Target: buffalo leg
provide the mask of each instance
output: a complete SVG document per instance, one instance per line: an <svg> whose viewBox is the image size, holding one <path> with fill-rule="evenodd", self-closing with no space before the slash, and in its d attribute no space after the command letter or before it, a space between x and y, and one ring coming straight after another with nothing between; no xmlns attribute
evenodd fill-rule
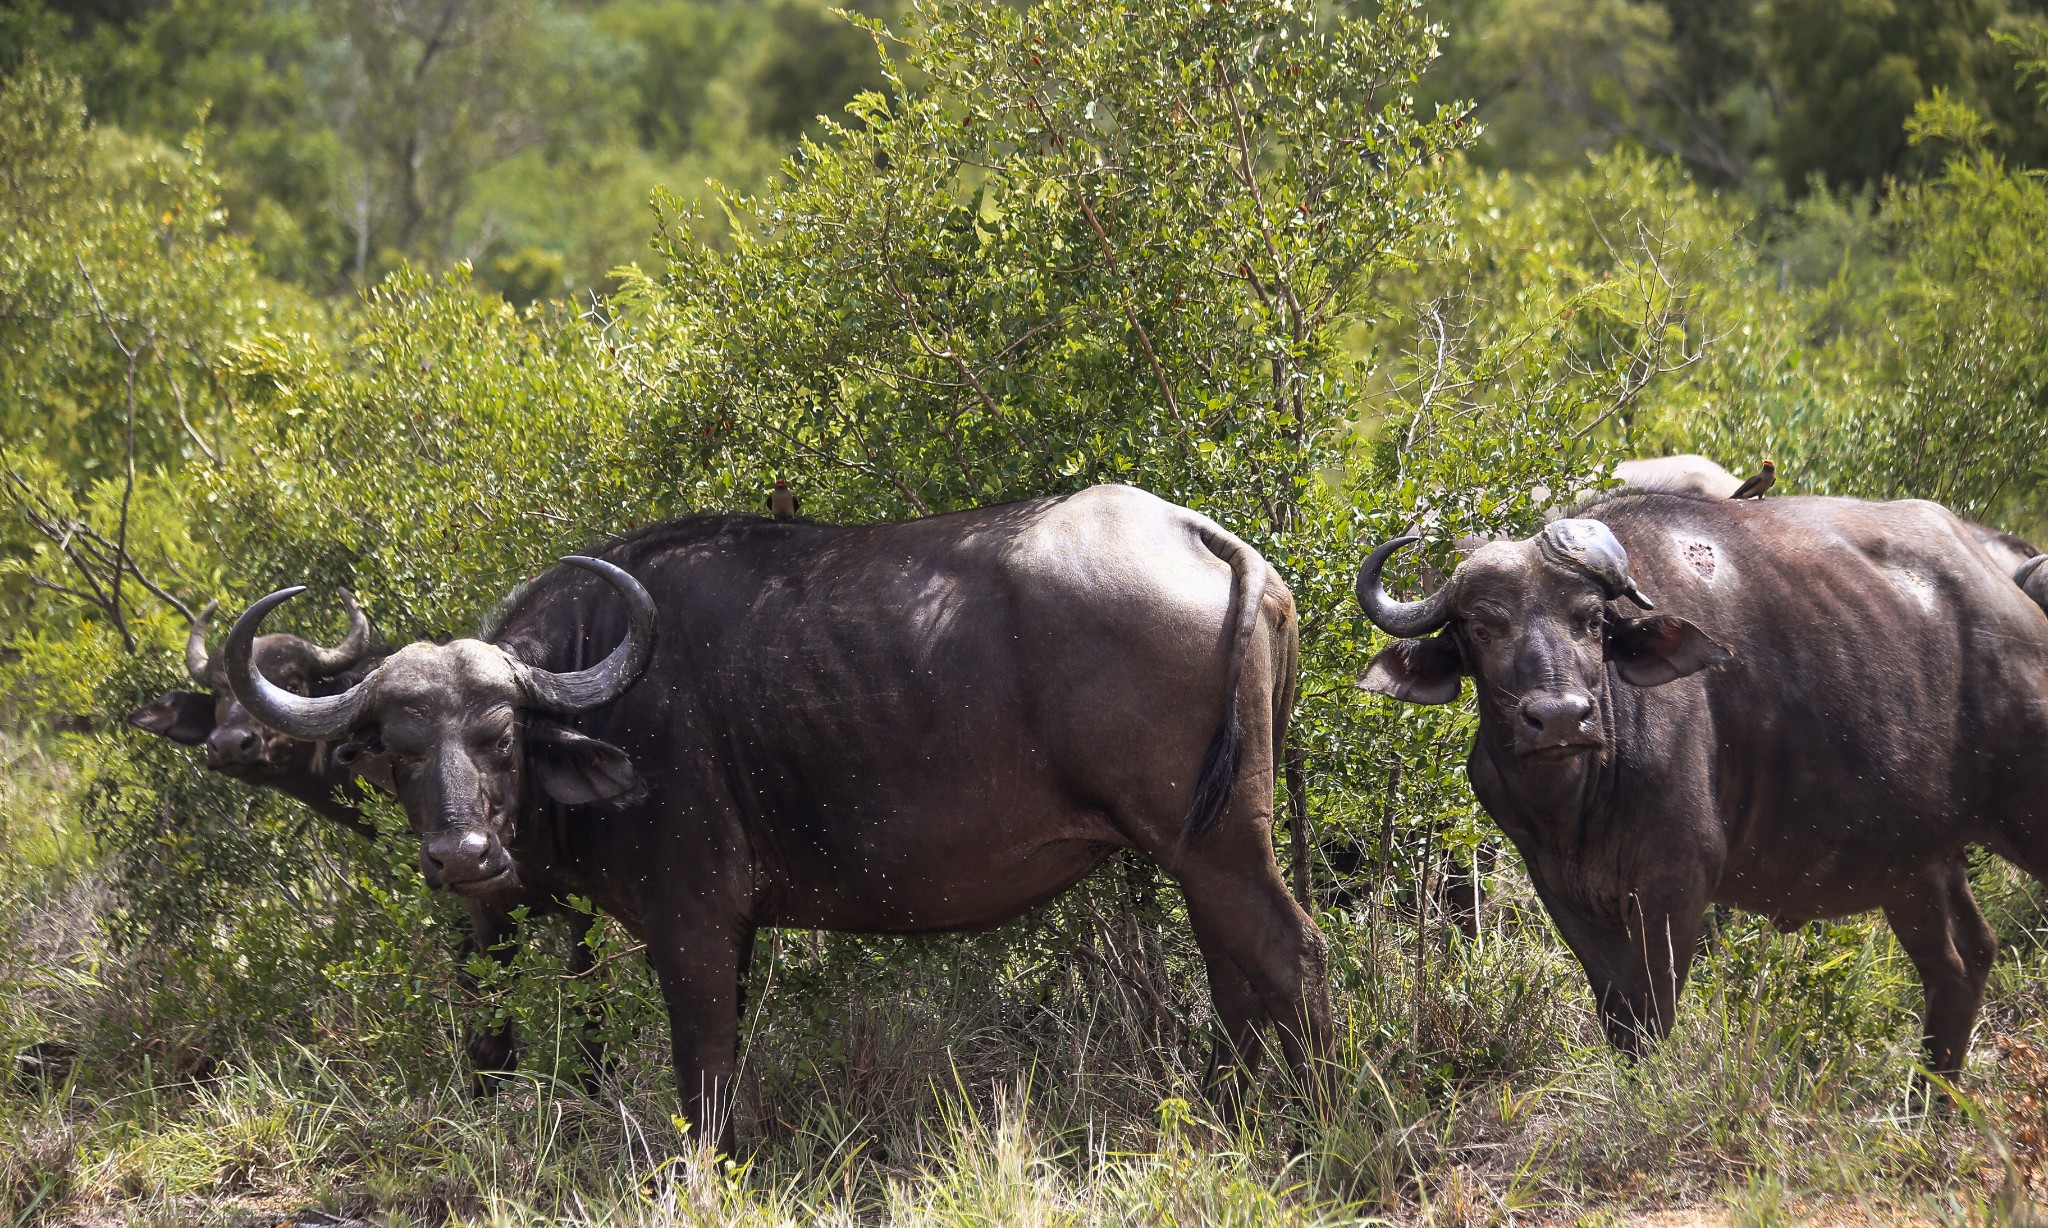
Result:
<svg viewBox="0 0 2048 1228"><path fill-rule="evenodd" d="M472 1024L466 1029L465 1048L471 1070L473 1094L478 1097L490 1096L502 1082L501 1075L516 1068L518 1053L516 1032L510 1023L489 1026ZM471 994L478 988L476 979L468 971L468 956L474 953L483 953L502 966L509 964L516 953L510 944L516 936L516 925L507 913L470 900L467 905L469 925L460 952L459 984Z"/></svg>
<svg viewBox="0 0 2048 1228"><path fill-rule="evenodd" d="M1261 847L1253 834L1263 828L1227 819L1222 828L1184 854L1174 869L1186 896L1193 925L1207 963L1219 1013L1240 1062L1252 1069L1252 1035L1265 1018L1276 1022L1281 1049L1300 1086L1320 1108L1332 1045L1324 937L1290 894L1267 845Z"/></svg>
<svg viewBox="0 0 2048 1228"><path fill-rule="evenodd" d="M1964 860L1957 856L1936 866L1910 891L1883 909L1894 933L1921 976L1925 997L1923 1035L1931 1071L1950 1080L1960 1077L1996 951L1996 937L1980 913L1970 889Z"/></svg>
<svg viewBox="0 0 2048 1228"><path fill-rule="evenodd" d="M715 925L701 925L650 939L648 956L659 981L669 1018L673 1062L683 1118L698 1137L729 1153L733 1146L732 1095L737 1064L740 958L751 948L751 933Z"/></svg>
<svg viewBox="0 0 2048 1228"><path fill-rule="evenodd" d="M1497 867L1497 847L1490 840L1473 848L1469 863L1451 856L1438 891L1438 907L1455 928L1468 940L1477 939L1481 930L1486 878Z"/></svg>
<svg viewBox="0 0 2048 1228"><path fill-rule="evenodd" d="M1234 1124L1238 1119L1245 1090L1257 1073L1263 1057L1258 1032L1270 1018L1253 986L1220 943L1212 942L1198 927L1197 938L1201 946L1217 1017L1219 1032L1203 1082L1203 1094L1216 1106L1223 1121Z"/></svg>
<svg viewBox="0 0 2048 1228"><path fill-rule="evenodd" d="M1640 1057L1673 1026L1680 991L1695 954L1705 905L1699 901L1642 902L1633 896L1624 919L1597 918L1573 908L1551 907L1552 918L1586 973L1609 1044L1630 1057Z"/></svg>

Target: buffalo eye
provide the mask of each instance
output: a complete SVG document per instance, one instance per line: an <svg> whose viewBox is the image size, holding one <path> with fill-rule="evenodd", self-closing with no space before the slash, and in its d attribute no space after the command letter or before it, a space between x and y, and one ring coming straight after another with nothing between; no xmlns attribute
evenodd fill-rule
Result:
<svg viewBox="0 0 2048 1228"><path fill-rule="evenodd" d="M515 734L513 730L508 729L497 740L495 749L499 756L508 756L512 753L515 743Z"/></svg>

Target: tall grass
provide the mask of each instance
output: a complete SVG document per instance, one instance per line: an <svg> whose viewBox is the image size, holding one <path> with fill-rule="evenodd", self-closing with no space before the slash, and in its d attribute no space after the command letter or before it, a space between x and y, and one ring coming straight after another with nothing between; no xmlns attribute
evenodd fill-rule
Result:
<svg viewBox="0 0 2048 1228"><path fill-rule="evenodd" d="M557 1036L529 1011L528 1068L487 1099L472 1099L460 1062L462 1008L410 1023L411 1061L390 1060L391 1019L361 1019L341 1001L308 1002L303 1017L245 1022L205 1063L169 1059L111 962L89 843L51 817L55 766L16 744L0 807L0 968L5 1049L44 1044L70 1064L0 1090L0 1216L18 1222L194 1223L320 1207L395 1224L1237 1224L1629 1222L1649 1207L1700 1206L1740 1223L1793 1223L1822 1203L1955 1223L2023 1222L2048 1143L2048 1078L2032 1047L2046 1048L2038 894L1996 864L1979 867L1988 910L2007 942L1959 1109L1915 1094L1918 988L1909 965L1874 918L1778 934L1760 921L1720 917L1669 1041L1635 1065L1601 1045L1581 977L1512 864L1496 872L1482 930L1472 938L1387 893L1321 917L1331 938L1340 1030L1340 1091L1324 1119L1305 1120L1273 1063L1243 1122L1219 1123L1199 1095L1209 1035L1205 992L1185 932L1120 904L1154 888L1137 870L1112 865L1103 882L1024 924L1059 927L1072 940L1058 966L1016 966L1001 938L868 943L784 932L763 944L746 1028L738 1161L693 1150L672 1122L665 1043L644 973L629 955L607 965L594 987L561 978L558 950L521 961L569 1015L578 995L611 1003L615 1063L586 1095Z"/></svg>

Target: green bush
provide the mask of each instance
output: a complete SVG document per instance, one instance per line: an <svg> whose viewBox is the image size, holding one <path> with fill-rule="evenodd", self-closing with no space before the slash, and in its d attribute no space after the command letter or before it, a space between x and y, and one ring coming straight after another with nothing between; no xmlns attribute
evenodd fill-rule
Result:
<svg viewBox="0 0 2048 1228"><path fill-rule="evenodd" d="M1602 1049L1579 974L1510 862L1470 939L1445 922L1435 890L1497 840L1462 779L1470 714L1366 700L1350 685L1375 643L1348 594L1369 545L1414 526L1428 544L1402 576L1429 583L1461 534L1529 533L1631 454L1700 449L1739 470L1773 454L1787 490L1937 497L2004 527L2040 532L2042 180L1989 152L1984 127L1949 98L1922 107L1914 130L1944 167L1923 182L1766 213L1626 144L1536 176L1472 165L1470 114L1419 103L1438 34L1408 5L1338 11L1267 0L1176 7L1058 0L1027 9L933 0L890 28L859 20L885 87L821 126L762 189L662 198L652 265L587 294L598 243L553 245L561 199L506 206L470 272L399 264L355 300L316 307L269 279L231 232L202 147L163 149L82 117L77 87L30 63L0 86L0 214L19 238L0 258L0 373L10 521L0 536L0 1052L57 1040L77 1051L69 1082L0 1095L0 1211L111 1205L176 1219L353 1199L415 1216L714 1222L799 1217L1343 1220L1386 1209L1464 1223L1735 1190L1765 1211L1792 1188L1899 1199L1976 1170L1988 1153L1964 1122L1903 1112L1918 988L1891 941L1868 919L1781 936L1752 919L1723 925L1668 1046L1633 1068ZM1203 1120L1208 997L1166 876L1127 855L1035 915L990 934L899 939L767 933L753 970L742 1115L761 1152L736 1168L670 1161L663 1012L627 934L601 920L593 975L563 977L564 927L542 923L505 970L479 955L459 984L454 902L423 891L402 814L378 800L374 844L203 771L193 754L123 727L123 713L181 680L185 611L306 582L292 628L330 640L346 584L390 642L470 633L512 585L609 533L697 509L753 509L780 475L818 518L869 521L1130 480L1213 515L1271 558L1301 605L1306 799L1319 860L1349 1086L1296 1163L1270 1111L1235 1138ZM646 141L633 165L753 166L765 145L689 136L750 123L731 77L788 65L736 9L694 25L729 63L709 80L662 75L700 50L652 37L667 8L650 0L571 20L581 53L632 43L610 80ZM462 1028L509 1020L529 1039L523 1074L492 1103L467 1103ZM586 152L538 148L480 174L474 222L527 170L573 189ZM2039 950L2029 944L2000 969L1994 1026L2037 1035ZM583 1017L623 1056L592 1101L571 1085ZM2007 891L2000 926L2030 934L2033 896ZM2026 1103L2012 1076L1988 1069L1984 1094ZM590 206L621 217L617 179Z"/></svg>

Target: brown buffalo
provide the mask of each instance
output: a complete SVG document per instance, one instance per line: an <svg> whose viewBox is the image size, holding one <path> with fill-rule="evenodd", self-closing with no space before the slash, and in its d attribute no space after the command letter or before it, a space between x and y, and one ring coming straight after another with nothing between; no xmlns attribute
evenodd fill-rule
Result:
<svg viewBox="0 0 2048 1228"><path fill-rule="evenodd" d="M232 689L265 722L304 738L346 738L393 763L399 795L421 834L421 866L429 881L484 900L538 884L585 893L646 943L668 1007L676 1073L689 1121L714 1122L735 1071L737 978L757 926L893 933L971 930L1001 924L1070 887L1119 847L1156 859L1183 886L1219 1014L1234 1050L1251 1063L1256 1029L1271 1021L1300 1078L1331 1044L1322 937L1282 882L1270 840L1274 786L1295 680L1296 629L1292 596L1260 555L1206 518L1129 487L1100 487L1066 496L876 526L843 526L720 515L654 526L536 582L503 620L495 640L408 645L347 694L302 698L264 681L249 653L259 621L294 588L259 601L238 621L225 651Z"/></svg>
<svg viewBox="0 0 2048 1228"><path fill-rule="evenodd" d="M172 690L129 714L130 723L176 743L202 746L207 768L253 787L274 789L300 801L331 822L373 841L377 832L359 811L364 782L391 793L393 784L380 761L336 755L334 741L291 738L257 721L227 688L223 662L208 651L206 637L215 604L209 603L190 627L185 652L186 671L203 691ZM342 642L329 649L289 633L258 636L251 648L265 676L294 694L314 697L346 692L384 661L373 651L371 626L352 594L342 591L350 628ZM520 898L494 902L470 901L463 952L481 952L502 963L512 960L519 931L510 910L522 904L535 914L559 914L569 917L573 940L566 970L573 976L589 970L595 959L584 939L593 919L546 892L530 892ZM491 1075L515 1067L519 1050L510 1024L469 1030L465 1049L480 1093L496 1087ZM579 1039L590 1071L601 1065L601 1051L593 1040Z"/></svg>
<svg viewBox="0 0 2048 1228"><path fill-rule="evenodd" d="M1467 769L1477 797L1522 853L1543 903L1586 971L1611 1042L1630 1051L1669 1028L1706 904L1718 902L1764 912L1784 925L1882 908L1926 986L1925 1038L1934 1070L1959 1073L1996 946L1969 893L1962 856L1967 845L1985 845L2042 879L2048 866L2048 616L2024 595L1975 529L1935 504L1799 497L1742 502L1629 491L1596 502L1527 541L1488 543L1463 560L1442 590L1417 603L1388 598L1379 572L1404 537L1375 550L1360 572L1357 595L1374 624L1402 638L1376 656L1361 685L1411 703L1450 703L1473 678L1480 721Z"/></svg>
<svg viewBox="0 0 2048 1228"><path fill-rule="evenodd" d="M1611 475L1626 486L1644 491L1677 494L1690 494L1716 499L1733 497L1743 482L1714 461L1696 454L1679 454L1661 457L1632 459L1616 463ZM1976 523L1964 522L1995 564L2017 580L2023 580L2022 571L2032 572L2028 562L2040 556L2040 551L2028 541L2013 534Z"/></svg>
<svg viewBox="0 0 2048 1228"><path fill-rule="evenodd" d="M207 768L256 787L272 788L300 800L325 818L368 838L375 832L348 799L361 800L356 771L333 762L328 743L289 738L257 722L227 688L221 663L209 653L205 638L215 603L209 603L190 627L185 652L187 672L203 691L171 690L128 715L129 723L174 742L202 747ZM298 695L318 695L347 690L382 659L371 654L371 627L354 596L342 591L350 629L340 644L328 649L292 634L266 634L253 647L267 676Z"/></svg>

